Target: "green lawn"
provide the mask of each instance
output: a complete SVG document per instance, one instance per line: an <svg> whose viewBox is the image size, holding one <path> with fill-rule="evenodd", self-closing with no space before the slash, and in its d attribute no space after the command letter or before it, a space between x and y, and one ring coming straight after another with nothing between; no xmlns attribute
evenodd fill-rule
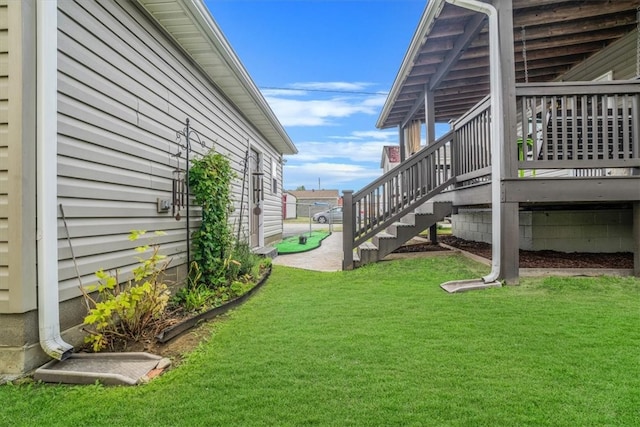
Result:
<svg viewBox="0 0 640 427"><path fill-rule="evenodd" d="M449 295L437 286L447 280L476 277L486 268L457 256L382 262L349 272L320 273L275 266L267 284L254 297L223 320L210 324L212 335L185 363L145 386L129 387L26 385L0 387L0 425L155 425L222 426L241 425L286 426L290 425L371 426L569 426L640 425L640 279L628 278L556 278L523 280L521 286Z"/></svg>

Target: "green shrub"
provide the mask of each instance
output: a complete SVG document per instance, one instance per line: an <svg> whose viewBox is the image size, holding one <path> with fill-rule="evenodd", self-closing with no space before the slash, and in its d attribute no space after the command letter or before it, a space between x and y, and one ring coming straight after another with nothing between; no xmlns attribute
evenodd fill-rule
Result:
<svg viewBox="0 0 640 427"><path fill-rule="evenodd" d="M134 249L138 252L143 253L151 250L151 255L147 258L138 258L139 264L133 271L133 279L124 284L120 283L117 271L113 274L107 273L101 269L95 273L100 282L95 286L89 286L82 290L86 302L89 309L83 322L90 327L84 329L90 334L85 338L85 342L91 344L93 350L97 352L106 348L113 349L115 344L118 340L139 340L154 322L162 316L169 300L168 286L163 281L163 274L168 264L165 256L159 254L160 244L155 244L138 246ZM137 240L147 232L140 230L133 230L129 236L129 240ZM97 291L98 296L95 300L88 292ZM156 232L158 236L164 232Z"/></svg>

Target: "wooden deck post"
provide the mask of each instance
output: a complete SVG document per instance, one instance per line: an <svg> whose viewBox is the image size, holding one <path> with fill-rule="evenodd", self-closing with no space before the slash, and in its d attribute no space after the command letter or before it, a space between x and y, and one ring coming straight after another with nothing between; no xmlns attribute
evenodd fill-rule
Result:
<svg viewBox="0 0 640 427"><path fill-rule="evenodd" d="M512 2L508 0L494 2L499 15L500 48L501 64L503 117L497 119L502 121L504 139L503 144L503 156L501 160L501 180L517 177L517 144L516 121L515 70L513 66L515 61L513 31L513 17ZM517 284L519 273L519 203L505 202L502 196L501 208L501 252L500 256L501 270L500 279L509 284Z"/></svg>
<svg viewBox="0 0 640 427"><path fill-rule="evenodd" d="M501 275L499 279L504 281L508 284L515 285L519 283L519 203L509 202L503 202L501 205L501 217L502 221L501 246L502 250L500 255L501 271Z"/></svg>
<svg viewBox="0 0 640 427"><path fill-rule="evenodd" d="M404 129L401 124L398 128L398 132L400 151L400 161L403 162L405 161L407 157L406 153L405 140L405 129Z"/></svg>
<svg viewBox="0 0 640 427"><path fill-rule="evenodd" d="M353 211L353 190L344 190L343 193L343 267L342 265L343 270L353 270L353 255L354 227L355 225Z"/></svg>

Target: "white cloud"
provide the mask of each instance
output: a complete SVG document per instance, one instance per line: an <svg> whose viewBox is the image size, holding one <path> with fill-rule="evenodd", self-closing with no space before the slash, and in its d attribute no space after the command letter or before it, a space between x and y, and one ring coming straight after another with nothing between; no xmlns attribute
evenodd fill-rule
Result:
<svg viewBox="0 0 640 427"><path fill-rule="evenodd" d="M398 131L394 129L395 130L381 130L359 131L354 131L350 134L346 136L332 136L329 138L334 139L357 140L370 139L381 140L392 143L397 143L398 135Z"/></svg>
<svg viewBox="0 0 640 427"><path fill-rule="evenodd" d="M361 186L360 182L367 182L373 180L381 175L381 171L378 167L340 163L304 163L297 165L287 165L285 168L285 181L288 189L294 189L303 185L309 189L318 187L318 180L320 180L320 186L324 189L351 189L358 190Z"/></svg>
<svg viewBox="0 0 640 427"><path fill-rule="evenodd" d="M345 118L355 114L362 114L373 115L379 113L375 106L369 104L366 99L355 100L344 98L336 98L325 100L320 100L316 99L312 100L288 99L281 97L266 96L265 98L283 126L326 126L332 124L332 119Z"/></svg>
<svg viewBox="0 0 640 427"><path fill-rule="evenodd" d="M332 159L347 159L352 162L357 163L370 162L379 163L381 158L383 145L397 145L397 131L393 130L378 131L377 129L370 131L354 131L347 135L327 137L327 141L311 141L295 142L298 149L298 154L288 157L289 161L295 164L301 162L319 162Z"/></svg>
<svg viewBox="0 0 640 427"><path fill-rule="evenodd" d="M295 144L300 152L289 159L293 162L317 162L330 159L348 159L353 162L357 163L368 162L379 162L382 154L382 147L389 144L384 141L373 141L359 142L349 141L337 142L305 142Z"/></svg>
<svg viewBox="0 0 640 427"><path fill-rule="evenodd" d="M308 82L289 85L293 90L274 88L262 90L265 98L284 127L325 127L322 138L303 141L295 140L298 155L287 156L287 162L284 168L284 184L290 189L299 187L316 188L357 189L381 175L380 162L383 146L399 143L397 129L375 130L372 125L372 130L356 131L350 130L341 135L336 133L336 129L343 129L363 118L356 115L377 115L387 96L383 94L356 94L348 92L366 92L374 84L363 82ZM342 94L331 94L332 91L346 92Z"/></svg>
<svg viewBox="0 0 640 427"><path fill-rule="evenodd" d="M261 92L284 127L299 126L330 126L335 124L337 119L346 118L356 114L377 115L386 98L385 94L364 93L365 89L374 84L365 82L303 82L291 84L286 88L265 88ZM343 95L330 95L331 92L344 92ZM349 92L363 92L361 95L354 96L355 94Z"/></svg>

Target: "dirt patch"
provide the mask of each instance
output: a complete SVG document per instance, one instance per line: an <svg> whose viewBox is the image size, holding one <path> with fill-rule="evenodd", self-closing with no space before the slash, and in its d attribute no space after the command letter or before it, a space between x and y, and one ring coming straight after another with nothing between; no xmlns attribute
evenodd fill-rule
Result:
<svg viewBox="0 0 640 427"><path fill-rule="evenodd" d="M106 349L103 351L120 352L145 352L164 357L172 360L172 367L179 365L187 354L194 350L202 341L207 339L211 333L210 323L217 320L213 319L201 323L170 340L163 343L158 341L155 336L158 333L163 329L189 317L182 314L171 315L169 314L158 320L156 325L152 326L143 336L136 340L122 340L115 343L113 348ZM82 352L92 352L88 345L78 351Z"/></svg>
<svg viewBox="0 0 640 427"><path fill-rule="evenodd" d="M622 269L633 269L633 254L629 252L615 253L589 253L579 252L567 253L547 250L541 251L533 251L519 250L519 262L520 268L599 268ZM441 236L438 241L455 248L460 249L490 260L492 250L491 245L486 243L469 241L452 236ZM428 250L434 250L431 248L425 248Z"/></svg>
<svg viewBox="0 0 640 427"><path fill-rule="evenodd" d="M228 310L234 308L243 303L263 286L271 273L271 267L261 271L261 276L255 285L243 295L229 301L222 306L209 308L205 313L192 313L186 312L180 307L170 307L163 313L162 317L156 320L145 330L144 335L133 339L116 340L111 347L103 351L122 352L146 352L170 359L174 367L180 363L186 355L198 346L200 342L207 339L211 333L210 323L224 318ZM168 333L168 329L176 326L180 328L173 331L175 335ZM91 352L91 348L87 345L82 351ZM156 337L163 336L167 341L163 342ZM189 329L179 332L184 329L185 325ZM170 335L174 338L167 339Z"/></svg>
<svg viewBox="0 0 640 427"><path fill-rule="evenodd" d="M442 247L437 244L433 244L429 242L419 241L415 240L411 240L406 244L393 251L393 253L403 253L426 252L431 252L448 251L449 249Z"/></svg>

